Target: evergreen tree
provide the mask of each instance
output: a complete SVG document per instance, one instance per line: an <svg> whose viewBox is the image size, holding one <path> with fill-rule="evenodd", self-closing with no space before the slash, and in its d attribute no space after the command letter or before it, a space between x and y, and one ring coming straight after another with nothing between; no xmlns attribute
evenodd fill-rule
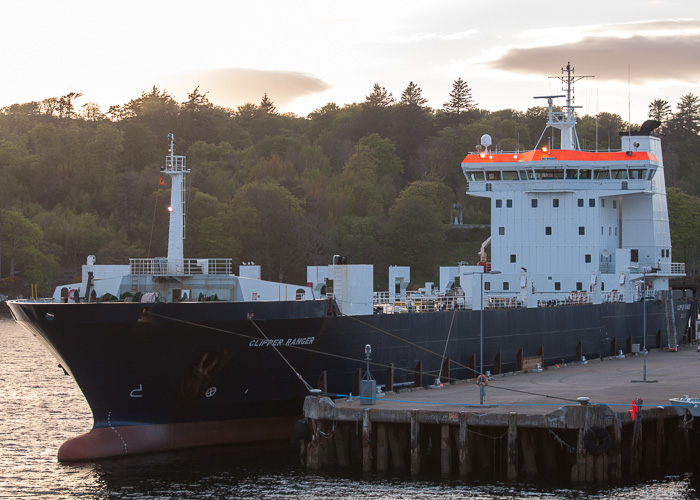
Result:
<svg viewBox="0 0 700 500"><path fill-rule="evenodd" d="M674 121L676 125L685 130L697 134L700 130L700 97L696 96L691 93L682 96L677 106L678 110L674 117Z"/></svg>
<svg viewBox="0 0 700 500"><path fill-rule="evenodd" d="M208 92L202 93L199 90L199 85L190 93L188 93L188 101L183 105L186 110L196 111L201 107L211 107L212 105L207 97Z"/></svg>
<svg viewBox="0 0 700 500"><path fill-rule="evenodd" d="M652 119L657 120L665 124L672 115L672 110L670 105L667 100L660 99L656 99L650 103L649 108L648 114L648 118Z"/></svg>
<svg viewBox="0 0 700 500"><path fill-rule="evenodd" d="M422 97L422 89L415 84L412 80L407 87L403 92L401 97L400 104L411 107L423 107L427 103L427 99Z"/></svg>
<svg viewBox="0 0 700 500"><path fill-rule="evenodd" d="M259 109L263 112L267 114L277 114L277 109L274 105L273 101L269 97L267 93L264 93L263 97L262 97Z"/></svg>
<svg viewBox="0 0 700 500"><path fill-rule="evenodd" d="M391 93L387 91L385 87L381 87L379 83L375 83L372 91L366 98L365 105L372 108L385 108L391 105L395 101Z"/></svg>
<svg viewBox="0 0 700 500"><path fill-rule="evenodd" d="M443 110L457 123L462 123L465 117L471 112L477 110L477 105L471 94L471 90L466 81L459 78L453 82L452 90L449 95L450 101L443 103Z"/></svg>

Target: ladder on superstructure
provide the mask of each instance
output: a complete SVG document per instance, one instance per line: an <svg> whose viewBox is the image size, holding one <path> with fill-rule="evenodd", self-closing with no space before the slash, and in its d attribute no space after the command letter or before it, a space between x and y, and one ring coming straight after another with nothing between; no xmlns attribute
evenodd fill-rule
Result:
<svg viewBox="0 0 700 500"><path fill-rule="evenodd" d="M677 334L673 304L673 295L671 291L666 291L664 294L664 302L666 321L668 344L668 349L673 352L677 351L678 344L677 343Z"/></svg>

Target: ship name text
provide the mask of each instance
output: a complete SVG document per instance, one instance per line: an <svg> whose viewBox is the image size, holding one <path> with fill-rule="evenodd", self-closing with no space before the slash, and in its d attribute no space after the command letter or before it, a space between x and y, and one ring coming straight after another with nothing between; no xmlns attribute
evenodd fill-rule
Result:
<svg viewBox="0 0 700 500"><path fill-rule="evenodd" d="M298 338L291 338L283 339L285 338L271 339L259 339L251 340L248 347L265 347L270 346L274 347L281 346L287 346L308 345L312 344L316 337L302 337Z"/></svg>

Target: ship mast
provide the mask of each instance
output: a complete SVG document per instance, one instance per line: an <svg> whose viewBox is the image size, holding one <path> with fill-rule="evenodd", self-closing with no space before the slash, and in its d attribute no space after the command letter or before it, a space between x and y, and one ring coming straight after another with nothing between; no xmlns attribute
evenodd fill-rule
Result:
<svg viewBox="0 0 700 500"><path fill-rule="evenodd" d="M579 143L575 128L576 124L576 117L574 109L581 106L574 106L573 88L573 84L578 81L585 78L593 78L593 76L574 76L574 70L568 62L566 68L561 68L562 74L561 76L548 77L559 79L562 83L564 95L543 96L535 97L537 99L548 99L548 118L547 127L558 128L561 132L561 149L580 149ZM563 112L555 112L553 109L553 98L566 97L566 103Z"/></svg>
<svg viewBox="0 0 700 500"><path fill-rule="evenodd" d="M169 208L170 214L168 249L168 272L172 274L178 274L184 271L184 258L185 220L185 176L192 171L186 168L186 156L175 156L175 143L174 136L171 132L168 136L169 144L169 154L166 158L166 164L162 172L172 178L171 189L171 200Z"/></svg>

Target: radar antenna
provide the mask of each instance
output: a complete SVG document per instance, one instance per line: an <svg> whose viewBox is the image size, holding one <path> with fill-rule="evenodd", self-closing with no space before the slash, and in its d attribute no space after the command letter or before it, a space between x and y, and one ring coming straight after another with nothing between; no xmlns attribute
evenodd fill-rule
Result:
<svg viewBox="0 0 700 500"><path fill-rule="evenodd" d="M562 68L562 75L558 76L548 77L559 79L562 83L565 94L548 96L538 96L533 98L538 99L548 99L548 118L547 127L552 127L561 130L561 149L580 149L580 147L575 127L576 123L575 108L581 106L574 106L573 88L573 84L578 81L585 78L593 78L593 76L574 76L574 69L568 62L566 68ZM553 109L553 98L566 97L566 103L563 112L555 112ZM546 130L546 128L538 142L538 147Z"/></svg>

